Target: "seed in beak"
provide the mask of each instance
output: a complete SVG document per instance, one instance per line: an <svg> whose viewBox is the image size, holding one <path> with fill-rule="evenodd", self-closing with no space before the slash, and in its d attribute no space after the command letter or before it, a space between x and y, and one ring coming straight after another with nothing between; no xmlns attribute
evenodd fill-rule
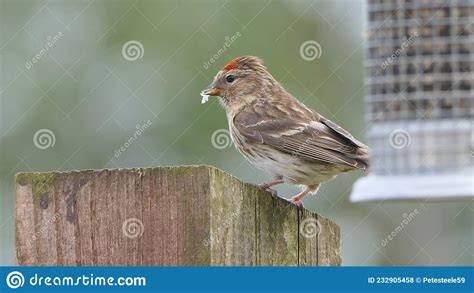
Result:
<svg viewBox="0 0 474 293"><path fill-rule="evenodd" d="M200 94L202 97L201 104L206 104L204 103L208 102L209 97L210 96L202 92Z"/></svg>

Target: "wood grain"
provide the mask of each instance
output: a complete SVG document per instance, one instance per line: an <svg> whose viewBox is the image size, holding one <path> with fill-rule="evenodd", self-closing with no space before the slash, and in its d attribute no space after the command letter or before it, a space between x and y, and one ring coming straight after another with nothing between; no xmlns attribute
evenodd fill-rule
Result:
<svg viewBox="0 0 474 293"><path fill-rule="evenodd" d="M42 173L19 173L16 177L16 252L18 265L101 266L185 266L194 265L231 266L235 265L254 266L268 265L273 266L340 266L340 231L338 226L329 220L306 210L300 210L282 199L276 198L252 185L243 182L225 172L209 166L181 166L140 169L94 170Z"/></svg>

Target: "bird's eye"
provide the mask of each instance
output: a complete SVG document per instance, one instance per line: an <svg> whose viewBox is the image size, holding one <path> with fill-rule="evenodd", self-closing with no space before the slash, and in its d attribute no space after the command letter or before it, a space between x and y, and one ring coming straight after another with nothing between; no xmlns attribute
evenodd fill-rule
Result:
<svg viewBox="0 0 474 293"><path fill-rule="evenodd" d="M230 83L234 81L235 80L235 76L230 74L231 75L227 75L226 77L226 81Z"/></svg>

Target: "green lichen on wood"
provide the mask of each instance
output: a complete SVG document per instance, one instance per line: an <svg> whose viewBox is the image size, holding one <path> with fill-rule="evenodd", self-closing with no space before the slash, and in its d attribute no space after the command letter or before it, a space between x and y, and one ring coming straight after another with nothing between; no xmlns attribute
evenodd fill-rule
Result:
<svg viewBox="0 0 474 293"><path fill-rule="evenodd" d="M193 166L181 166L177 167L174 167L170 168L170 172L173 172L178 175L186 175L194 170L196 168Z"/></svg>
<svg viewBox="0 0 474 293"><path fill-rule="evenodd" d="M185 166L180 166L166 167L165 169L169 172L173 172L174 174L181 175L186 175L194 171L202 169L206 169L211 168L211 166L203 165L183 165ZM163 168L158 168L161 169Z"/></svg>
<svg viewBox="0 0 474 293"><path fill-rule="evenodd" d="M42 173L35 172L37 173L20 173L16 174L16 180L17 184L24 185L31 184L33 193L34 200L39 200L42 194L51 190L51 186L54 184L56 177L56 173L51 172L49 173L46 172Z"/></svg>

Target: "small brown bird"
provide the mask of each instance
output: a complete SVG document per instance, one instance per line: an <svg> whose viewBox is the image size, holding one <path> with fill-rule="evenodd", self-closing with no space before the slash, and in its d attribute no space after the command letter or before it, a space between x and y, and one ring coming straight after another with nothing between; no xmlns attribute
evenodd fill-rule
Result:
<svg viewBox="0 0 474 293"><path fill-rule="evenodd" d="M306 194L317 192L321 183L331 179L340 173L357 169L366 170L368 166L368 147L356 139L348 132L336 124L310 109L287 92L273 77L263 65L259 58L252 56L242 56L232 60L216 75L212 83L200 93L204 96L218 96L221 104L226 111L231 137L236 147L253 165L273 175L274 180L258 185L262 189L271 191L273 195L277 194L270 187L283 183L299 184L305 187L302 191L289 200L298 206L302 206L301 200Z"/></svg>

